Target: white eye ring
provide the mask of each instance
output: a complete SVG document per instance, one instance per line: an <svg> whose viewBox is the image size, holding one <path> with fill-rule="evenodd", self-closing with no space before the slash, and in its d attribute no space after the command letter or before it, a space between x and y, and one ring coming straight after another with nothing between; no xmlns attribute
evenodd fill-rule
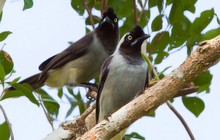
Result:
<svg viewBox="0 0 220 140"><path fill-rule="evenodd" d="M115 17L114 22L117 22L119 20L116 18Z"/></svg>
<svg viewBox="0 0 220 140"><path fill-rule="evenodd" d="M132 40L132 36L130 34L128 37L128 40Z"/></svg>

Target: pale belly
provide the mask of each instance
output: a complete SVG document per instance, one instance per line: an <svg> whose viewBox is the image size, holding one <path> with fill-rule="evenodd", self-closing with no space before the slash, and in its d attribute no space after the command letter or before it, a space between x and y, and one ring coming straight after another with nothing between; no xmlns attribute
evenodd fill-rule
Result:
<svg viewBox="0 0 220 140"><path fill-rule="evenodd" d="M48 72L48 77L45 83L47 85L51 87L60 87L65 85L78 83L87 82L92 79L97 77L99 75L102 64L104 61L104 60L109 56L105 54L101 56L99 52L99 56L98 57L96 53L89 53L81 57L79 58L81 59L75 59L75 60L68 63L62 67Z"/></svg>

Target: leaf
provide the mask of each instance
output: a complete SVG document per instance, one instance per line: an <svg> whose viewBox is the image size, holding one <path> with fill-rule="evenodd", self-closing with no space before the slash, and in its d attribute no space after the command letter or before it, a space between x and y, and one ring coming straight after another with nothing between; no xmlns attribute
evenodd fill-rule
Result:
<svg viewBox="0 0 220 140"><path fill-rule="evenodd" d="M170 41L169 32L165 31L158 33L153 39L151 43L150 43L147 48L148 50L146 51L152 54L158 54L156 53L161 52L166 48Z"/></svg>
<svg viewBox="0 0 220 140"><path fill-rule="evenodd" d="M85 9L81 0L71 0L71 5L74 10L81 16L83 16L83 15L85 11Z"/></svg>
<svg viewBox="0 0 220 140"><path fill-rule="evenodd" d="M9 36L7 35L9 35L13 32L7 31L3 31L5 32L1 32L0 35L0 42L4 40Z"/></svg>
<svg viewBox="0 0 220 140"><path fill-rule="evenodd" d="M0 139L3 140L9 140L10 134L10 132L8 124L5 122L1 124L0 125L0 137L1 135Z"/></svg>
<svg viewBox="0 0 220 140"><path fill-rule="evenodd" d="M191 37L201 33L209 24L212 20L214 16L214 9L212 8L211 10L207 10L202 12L200 15L200 17L197 17L192 24L190 32Z"/></svg>
<svg viewBox="0 0 220 140"><path fill-rule="evenodd" d="M173 66L169 66L167 67L162 71L159 73L158 73L156 77L159 77L161 80L161 77L165 71L172 67Z"/></svg>
<svg viewBox="0 0 220 140"><path fill-rule="evenodd" d="M182 101L185 107L197 117L199 116L204 109L205 108L205 104L204 103L200 98L196 97L182 97Z"/></svg>
<svg viewBox="0 0 220 140"><path fill-rule="evenodd" d="M169 56L169 53L168 53L164 51L158 51L158 54L157 55L154 63L156 64L160 64L163 60L165 58Z"/></svg>
<svg viewBox="0 0 220 140"><path fill-rule="evenodd" d="M161 29L162 29L162 25L163 23L162 19L163 15L160 15L156 16L151 25L152 32L153 31L157 31Z"/></svg>
<svg viewBox="0 0 220 140"><path fill-rule="evenodd" d="M39 106L39 103L34 96L32 92L32 90L31 86L25 83L23 84L16 84L16 83L12 85L15 89L20 90L30 101L38 106Z"/></svg>
<svg viewBox="0 0 220 140"><path fill-rule="evenodd" d="M171 24L175 24L173 23L178 22L182 20L181 18L184 16L184 12L187 11L189 11L193 13L195 12L195 6L194 6L197 1L198 0L175 0L171 1L169 0L166 5L171 4L172 2L172 6L170 11L169 20Z"/></svg>
<svg viewBox="0 0 220 140"><path fill-rule="evenodd" d="M206 33L202 35L202 40L206 40L211 39L215 37L220 34L220 27L218 27L218 28L207 31Z"/></svg>
<svg viewBox="0 0 220 140"><path fill-rule="evenodd" d="M62 98L63 94L63 88L59 88L58 91L58 97L61 98Z"/></svg>
<svg viewBox="0 0 220 140"><path fill-rule="evenodd" d="M71 106L66 115L65 118L69 117L73 111L76 107L77 106L77 102L71 102Z"/></svg>
<svg viewBox="0 0 220 140"><path fill-rule="evenodd" d="M12 60L12 59L8 53L2 50L0 50L0 63L3 67L5 72L5 76L6 75L12 72L14 64Z"/></svg>
<svg viewBox="0 0 220 140"><path fill-rule="evenodd" d="M171 46L167 49L169 49L169 51L182 45L183 45L184 41L185 43L189 36L189 31L191 26L191 22L190 21L186 16L182 16L181 20L177 21L174 24L173 22L173 27L171 31L170 44Z"/></svg>
<svg viewBox="0 0 220 140"><path fill-rule="evenodd" d="M11 90L13 91L8 91L4 92L2 98L0 100L3 100L9 98L15 98L19 97L24 96L23 92L22 92L19 90Z"/></svg>
<svg viewBox="0 0 220 140"><path fill-rule="evenodd" d="M27 9L29 9L33 7L33 0L24 0L24 4L23 11Z"/></svg>
<svg viewBox="0 0 220 140"><path fill-rule="evenodd" d="M211 71L207 71L203 73L196 77L193 81L195 85L195 86L199 86L198 94L199 93L200 93L204 91L206 91L206 93L209 93L210 92L210 88L212 77L213 77L211 73L209 72Z"/></svg>
<svg viewBox="0 0 220 140"><path fill-rule="evenodd" d="M5 73L4 68L0 62L0 79L1 83L3 86L4 88L4 83Z"/></svg>
<svg viewBox="0 0 220 140"><path fill-rule="evenodd" d="M145 140L145 138L136 132L132 132L131 134L127 134L124 136L125 140L130 140L131 138L135 138L139 140Z"/></svg>
<svg viewBox="0 0 220 140"><path fill-rule="evenodd" d="M47 94L47 92L42 89L37 89L36 92L41 95L41 98L45 107L47 110L47 111L51 117L54 115L57 117L59 112L60 105L58 104L56 100L55 100L50 96Z"/></svg>

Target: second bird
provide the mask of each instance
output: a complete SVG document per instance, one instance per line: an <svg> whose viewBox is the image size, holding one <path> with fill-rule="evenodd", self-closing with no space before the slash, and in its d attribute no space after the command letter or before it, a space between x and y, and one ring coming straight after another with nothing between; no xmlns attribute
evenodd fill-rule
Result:
<svg viewBox="0 0 220 140"><path fill-rule="evenodd" d="M97 123L103 120L107 117L115 112L140 94L148 84L147 64L143 59L141 55L141 47L143 43L149 36L144 33L141 27L137 25L128 33L124 35L118 44L117 48L113 55L108 58L104 63L102 67L101 74L101 79L98 91L96 111L96 119ZM123 134L121 133L112 138L112 140L121 140Z"/></svg>
<svg viewBox="0 0 220 140"><path fill-rule="evenodd" d="M112 8L108 8L104 13L100 22L97 28L93 31L87 34L82 38L74 43L69 47L60 53L51 57L42 63L39 68L42 72L26 79L19 83L27 83L31 85L34 91L45 84L51 87L60 87L66 85L70 85L79 84L83 82L87 82L92 79L97 77L100 72L101 66L105 59L112 54L115 50L119 37L118 20L117 16ZM13 89L12 87L8 90Z"/></svg>

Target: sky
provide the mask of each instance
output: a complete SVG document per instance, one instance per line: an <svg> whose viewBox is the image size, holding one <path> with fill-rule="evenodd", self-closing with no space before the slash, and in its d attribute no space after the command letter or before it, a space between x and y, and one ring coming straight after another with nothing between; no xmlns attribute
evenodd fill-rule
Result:
<svg viewBox="0 0 220 140"><path fill-rule="evenodd" d="M39 64L51 56L63 50L68 46L68 41L75 41L85 35L85 26L83 17L79 17L77 13L71 8L70 1L52 0L42 0L34 1L34 7L23 12L23 0L7 0L3 10L3 18L0 25L0 32L9 30L9 31L13 32L6 40L0 43L1 47L5 42L4 50L8 52L14 61L16 73L11 78L20 77L25 78L39 72L38 69ZM197 118L185 108L180 98L176 98L173 104L176 109L181 113L191 129L196 139L200 140L215 139L219 139L220 121L220 110L217 109L220 105L219 101L220 97L219 91L220 91L219 81L220 77L219 73L220 65L218 64L210 69L213 77L210 94L202 93L196 96L200 97L205 103L205 109L198 118ZM15 140L38 140L43 138L52 131L50 126L41 108L29 102L25 97L14 99L10 99L2 101L0 103L4 108L11 123L15 138ZM127 133L136 131L148 140L190 140L189 136L180 122L172 112L168 108L166 105L162 105L157 109L155 118L148 117L144 117L137 121L129 127ZM162 70L168 66L173 66L165 73L168 73L179 66L186 58L186 50L183 49L164 60L163 64L159 65L157 69ZM199 16L200 11L211 9L213 6L217 14L220 16L219 4L220 4L219 0L210 0L208 3L204 0L199 0L196 5L197 7L195 16ZM60 113L58 120L55 124L56 128L60 123L65 121L65 113ZM61 111L65 112L70 107L67 101L62 101L61 106ZM54 98L57 98L56 94L56 90L53 90L48 87L43 87L50 92L54 92ZM0 111L0 122L1 124L4 120L2 113ZM72 116L68 118L69 120L78 115L77 110ZM213 28L217 27L214 23L209 28Z"/></svg>

